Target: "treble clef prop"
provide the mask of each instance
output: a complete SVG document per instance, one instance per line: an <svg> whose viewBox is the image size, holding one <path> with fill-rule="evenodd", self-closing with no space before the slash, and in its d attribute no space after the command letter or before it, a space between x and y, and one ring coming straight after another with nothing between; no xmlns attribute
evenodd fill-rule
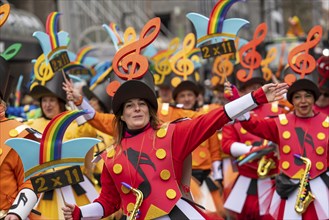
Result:
<svg viewBox="0 0 329 220"><path fill-rule="evenodd" d="M265 39L267 32L267 27L266 23L259 24L255 31L253 37L254 38L250 41L239 50L240 62L241 66L245 69L240 69L237 73L237 77L241 82L245 82L252 78L254 70L260 67L262 60L262 58L260 54L256 51L256 47ZM246 70L247 69L249 70L248 74Z"/></svg>
<svg viewBox="0 0 329 220"><path fill-rule="evenodd" d="M229 60L229 59L231 55L229 54L224 54L226 55L217 56L214 61L212 70L213 76L211 79L211 82L213 86L219 85L223 85L227 77L231 76L234 69L233 63Z"/></svg>
<svg viewBox="0 0 329 220"><path fill-rule="evenodd" d="M128 100L131 93L135 94L140 93L141 98L145 98L146 100L151 99L150 104L157 109L157 102L155 96L153 75L149 70L149 60L142 54L142 50L154 41L160 32L160 25L161 23L160 18L153 18L142 29L139 39L129 43L120 48L115 55L112 62L112 66L114 73L110 75L110 82L106 89L107 93L113 98L113 112L116 113L119 109L121 104Z"/></svg>
<svg viewBox="0 0 329 220"><path fill-rule="evenodd" d="M309 31L306 42L303 43L299 45L292 49L288 56L288 62L291 69L294 73L285 75L284 80L286 83L291 84L297 79L296 74L300 75L299 78L301 79L305 78L305 75L311 74L315 68L316 66L316 62L315 58L311 55L309 54L309 50L314 47L321 41L322 37L322 28L320 25L316 25L318 26L315 26Z"/></svg>
<svg viewBox="0 0 329 220"><path fill-rule="evenodd" d="M195 48L195 37L193 33L190 33L184 38L182 50L177 52L176 54L171 57L170 62L171 68L174 73L180 77L182 77L183 81L187 80L188 76L192 74L194 70L194 65L192 61L188 58L188 54ZM175 77L173 80L177 81L178 84L181 81L180 78Z"/></svg>
<svg viewBox="0 0 329 220"><path fill-rule="evenodd" d="M167 50L160 51L151 58L151 59L154 63L155 72L154 77L155 81L155 85L162 85L164 82L167 76L170 75L171 71L172 71L169 60L171 56L175 53L179 45L179 38L177 37L170 42Z"/></svg>
<svg viewBox="0 0 329 220"><path fill-rule="evenodd" d="M142 30L140 35L140 39L130 44L129 43L129 47L124 47L119 50L114 57L113 62L112 60L113 65L113 69L118 76L122 79L129 80L139 78L148 70L148 61L146 57L140 54L142 49L149 45L158 35L160 30L160 18L154 18L147 23ZM120 65L124 71L124 74L118 69ZM146 34L152 29L155 29L148 35ZM120 64L121 61L121 66Z"/></svg>

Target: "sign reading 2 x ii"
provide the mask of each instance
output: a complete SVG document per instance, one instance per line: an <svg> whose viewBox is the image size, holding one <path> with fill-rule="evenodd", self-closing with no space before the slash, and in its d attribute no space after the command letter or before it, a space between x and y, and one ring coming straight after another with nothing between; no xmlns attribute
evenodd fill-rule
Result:
<svg viewBox="0 0 329 220"><path fill-rule="evenodd" d="M55 172L47 173L43 175L34 177L31 178L31 182L35 192L39 193L51 190L69 185L72 185L83 181L84 180L82 172L80 166L74 166L68 168L62 169Z"/></svg>
<svg viewBox="0 0 329 220"><path fill-rule="evenodd" d="M224 41L219 43L208 45L201 47L202 57L205 59L216 56L219 56L224 54L233 53L236 51L235 45L233 40L227 40L229 41Z"/></svg>

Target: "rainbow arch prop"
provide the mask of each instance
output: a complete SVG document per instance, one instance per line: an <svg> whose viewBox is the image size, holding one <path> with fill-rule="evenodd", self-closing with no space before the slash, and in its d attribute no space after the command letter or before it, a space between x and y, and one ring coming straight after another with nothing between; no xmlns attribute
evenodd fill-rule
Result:
<svg viewBox="0 0 329 220"><path fill-rule="evenodd" d="M5 143L16 151L21 158L23 163L25 176L25 180L26 180L40 172L53 168L64 166L83 165L86 153L91 149L91 147L100 142L100 140L95 138L79 138L70 140L63 143L63 137L66 130L73 120L82 115L88 113L83 110L75 110L73 111L67 111L60 114L53 118L46 127L42 136L40 143L36 141L24 138L16 138L8 139Z"/></svg>
<svg viewBox="0 0 329 220"><path fill-rule="evenodd" d="M225 39L226 40L234 40L237 36L238 33L241 28L249 24L250 22L244 19L238 18L233 18L225 19L227 13L230 8L234 3L239 2L245 0L219 0L216 5L215 5L209 18L197 13L189 13L185 16L193 23L196 31L197 41L197 47L198 47L208 42L214 43L221 42ZM243 39L239 39L239 48L247 42L247 41Z"/></svg>

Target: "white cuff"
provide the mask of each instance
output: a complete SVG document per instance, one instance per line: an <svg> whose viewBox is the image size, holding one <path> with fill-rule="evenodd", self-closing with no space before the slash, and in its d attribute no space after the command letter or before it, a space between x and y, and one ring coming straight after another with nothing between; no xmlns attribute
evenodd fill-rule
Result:
<svg viewBox="0 0 329 220"><path fill-rule="evenodd" d="M235 100L228 103L224 106L224 109L227 115L233 120L237 118L247 112L257 107L257 105L254 101L252 96L250 92L249 94L243 96Z"/></svg>
<svg viewBox="0 0 329 220"><path fill-rule="evenodd" d="M221 164L223 163L220 161L214 161L212 164L213 179L214 178L216 180L220 179L221 180L223 179L222 168Z"/></svg>
<svg viewBox="0 0 329 220"><path fill-rule="evenodd" d="M83 206L79 207L81 211L82 215L82 219L86 219L90 220L97 219L101 219L103 217L104 213L104 212L103 208L101 204L97 202L96 202Z"/></svg>
<svg viewBox="0 0 329 220"><path fill-rule="evenodd" d="M33 190L26 188L25 188L21 190L16 197L15 201L13 203L8 212L8 214L15 214L19 216L23 220L27 218L38 199L37 196Z"/></svg>
<svg viewBox="0 0 329 220"><path fill-rule="evenodd" d="M248 146L245 144L237 142L235 142L231 145L230 152L231 150L231 155L235 157L238 157L244 154L249 152L251 150L252 146Z"/></svg>
<svg viewBox="0 0 329 220"><path fill-rule="evenodd" d="M250 119L250 112L248 112L242 115L237 118L238 121L246 121Z"/></svg>
<svg viewBox="0 0 329 220"><path fill-rule="evenodd" d="M93 119L95 115L95 111L93 107L84 99L83 100L80 106L77 106L78 109L83 110L87 110L88 113L84 115L84 117L87 121Z"/></svg>
<svg viewBox="0 0 329 220"><path fill-rule="evenodd" d="M75 119L77 123L79 126L84 124L85 122L86 124L86 120L84 116L82 116L84 115L80 116ZM71 101L68 102L68 103L72 111L73 110L80 109Z"/></svg>

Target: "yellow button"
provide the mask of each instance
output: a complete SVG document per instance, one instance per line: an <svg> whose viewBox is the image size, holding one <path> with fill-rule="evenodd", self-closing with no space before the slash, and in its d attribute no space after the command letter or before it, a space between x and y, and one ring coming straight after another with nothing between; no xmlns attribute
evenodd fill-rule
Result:
<svg viewBox="0 0 329 220"><path fill-rule="evenodd" d="M128 194L130 191L130 189L129 189L123 185L121 186L121 190L124 194Z"/></svg>
<svg viewBox="0 0 329 220"><path fill-rule="evenodd" d="M114 156L115 152L115 151L116 150L112 149L107 152L107 156L108 158L112 158Z"/></svg>
<svg viewBox="0 0 329 220"><path fill-rule="evenodd" d="M328 128L329 126L329 117L328 115L323 123L322 121L322 125L324 128Z"/></svg>
<svg viewBox="0 0 329 220"><path fill-rule="evenodd" d="M321 146L320 146L316 148L316 153L319 155L323 155L324 151L324 148Z"/></svg>
<svg viewBox="0 0 329 220"><path fill-rule="evenodd" d="M281 125L285 125L289 122L288 121L287 119L284 119L280 120L280 122Z"/></svg>
<svg viewBox="0 0 329 220"><path fill-rule="evenodd" d="M167 132L166 129L162 128L160 128L157 132L157 137L161 138L165 137Z"/></svg>
<svg viewBox="0 0 329 220"><path fill-rule="evenodd" d="M2 155L3 151L0 147L0 157Z"/></svg>
<svg viewBox="0 0 329 220"><path fill-rule="evenodd" d="M247 146L251 146L251 141L246 141L245 143Z"/></svg>
<svg viewBox="0 0 329 220"><path fill-rule="evenodd" d="M319 170L321 170L325 167L324 166L323 162L317 162L316 164L316 168Z"/></svg>
<svg viewBox="0 0 329 220"><path fill-rule="evenodd" d="M278 111L278 106L276 105L272 105L271 107L271 111L275 113L279 112Z"/></svg>
<svg viewBox="0 0 329 220"><path fill-rule="evenodd" d="M241 126L240 131L241 134L246 134L248 132L243 128Z"/></svg>
<svg viewBox="0 0 329 220"><path fill-rule="evenodd" d="M116 174L120 174L122 171L122 165L120 164L115 164L113 167L113 172Z"/></svg>
<svg viewBox="0 0 329 220"><path fill-rule="evenodd" d="M127 210L128 212L132 212L134 208L135 203L134 205L134 203L129 203L127 206Z"/></svg>
<svg viewBox="0 0 329 220"><path fill-rule="evenodd" d="M168 180L169 179L171 175L169 170L164 169L164 171L163 169L160 173L160 178L163 180Z"/></svg>
<svg viewBox="0 0 329 220"><path fill-rule="evenodd" d="M169 111L166 109L161 109L161 114L164 115L168 115Z"/></svg>
<svg viewBox="0 0 329 220"><path fill-rule="evenodd" d="M203 151L199 152L200 159L201 158L205 158L206 157L206 153Z"/></svg>
<svg viewBox="0 0 329 220"><path fill-rule="evenodd" d="M166 156L166 151L165 150L161 148L162 149L158 149L156 152L156 157L159 159L164 159Z"/></svg>
<svg viewBox="0 0 329 220"><path fill-rule="evenodd" d="M284 161L282 164L282 168L284 169L288 169L290 167L290 163L288 161Z"/></svg>
<svg viewBox="0 0 329 220"><path fill-rule="evenodd" d="M283 136L284 139L289 139L291 135L292 134L288 131L284 131L282 136Z"/></svg>
<svg viewBox="0 0 329 220"><path fill-rule="evenodd" d="M284 145L282 151L284 151L282 152L286 154L290 153L291 149L289 145Z"/></svg>
<svg viewBox="0 0 329 220"><path fill-rule="evenodd" d="M175 198L177 194L176 194L175 190L171 189L170 189L166 191L166 194L167 198L172 199L174 199Z"/></svg>
<svg viewBox="0 0 329 220"><path fill-rule="evenodd" d="M325 134L321 132L320 131L317 135L317 138L320 140L324 140L325 138Z"/></svg>
<svg viewBox="0 0 329 220"><path fill-rule="evenodd" d="M18 135L18 131L15 129L11 129L9 132L9 136L12 137L17 137Z"/></svg>

